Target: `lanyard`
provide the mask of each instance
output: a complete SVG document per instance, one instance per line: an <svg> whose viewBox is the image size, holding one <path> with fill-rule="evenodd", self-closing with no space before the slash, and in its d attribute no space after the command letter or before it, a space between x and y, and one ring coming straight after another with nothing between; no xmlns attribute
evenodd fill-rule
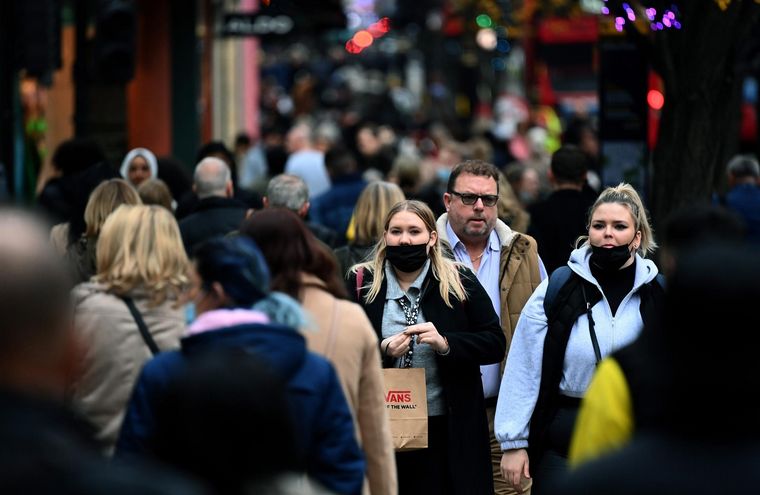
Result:
<svg viewBox="0 0 760 495"><path fill-rule="evenodd" d="M397 300L402 308L406 320L407 326L411 326L417 323L419 308L420 294L416 298L414 302L409 307L407 296L405 296ZM409 350L401 359L401 368L408 368L412 367L414 348L416 341L416 335L413 335L409 345Z"/></svg>

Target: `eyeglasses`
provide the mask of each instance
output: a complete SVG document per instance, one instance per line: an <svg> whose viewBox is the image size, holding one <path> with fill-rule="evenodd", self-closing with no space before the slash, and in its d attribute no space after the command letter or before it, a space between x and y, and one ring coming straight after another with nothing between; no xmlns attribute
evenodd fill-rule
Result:
<svg viewBox="0 0 760 495"><path fill-rule="evenodd" d="M491 207L495 206L498 200L498 195L481 195L466 193L461 193L453 191L450 191L450 194L458 196L461 200L464 205L474 205L479 198L482 202L485 207Z"/></svg>

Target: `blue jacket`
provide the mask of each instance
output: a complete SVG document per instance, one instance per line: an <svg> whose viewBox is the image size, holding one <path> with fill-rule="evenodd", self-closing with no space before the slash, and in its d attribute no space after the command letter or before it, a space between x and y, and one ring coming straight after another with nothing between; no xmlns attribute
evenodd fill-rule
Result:
<svg viewBox="0 0 760 495"><path fill-rule="evenodd" d="M294 416L293 422L306 473L332 491L342 494L361 494L365 466L363 455L356 441L352 418L335 371L328 361L306 350L305 339L293 328L271 324L245 324L201 333L181 339L181 350L159 354L145 365L138 380L128 407L117 446L117 456L150 452L154 423L155 402L173 378L179 376L193 355L212 348L232 347L242 348L267 360L288 384L287 393Z"/></svg>

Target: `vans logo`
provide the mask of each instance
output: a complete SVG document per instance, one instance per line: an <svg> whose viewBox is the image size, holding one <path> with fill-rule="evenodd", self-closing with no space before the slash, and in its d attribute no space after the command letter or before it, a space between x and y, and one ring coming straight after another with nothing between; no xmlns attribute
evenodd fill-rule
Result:
<svg viewBox="0 0 760 495"><path fill-rule="evenodd" d="M412 402L412 395L410 390L389 390L386 394L385 399L386 403L408 403Z"/></svg>

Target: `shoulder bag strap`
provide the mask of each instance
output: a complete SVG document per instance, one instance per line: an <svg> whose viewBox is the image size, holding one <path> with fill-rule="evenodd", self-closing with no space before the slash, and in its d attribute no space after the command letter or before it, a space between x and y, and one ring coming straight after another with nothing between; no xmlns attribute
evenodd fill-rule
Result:
<svg viewBox="0 0 760 495"><path fill-rule="evenodd" d="M586 304L586 309L590 334L591 338L597 367L602 358L595 330L595 322L594 322L590 303L586 295L585 282L581 280L581 288L583 293L583 297Z"/></svg>
<svg viewBox="0 0 760 495"><path fill-rule="evenodd" d="M154 356L161 352L149 331L149 330L132 299L125 296L120 298L125 302L137 325L143 340Z"/></svg>

